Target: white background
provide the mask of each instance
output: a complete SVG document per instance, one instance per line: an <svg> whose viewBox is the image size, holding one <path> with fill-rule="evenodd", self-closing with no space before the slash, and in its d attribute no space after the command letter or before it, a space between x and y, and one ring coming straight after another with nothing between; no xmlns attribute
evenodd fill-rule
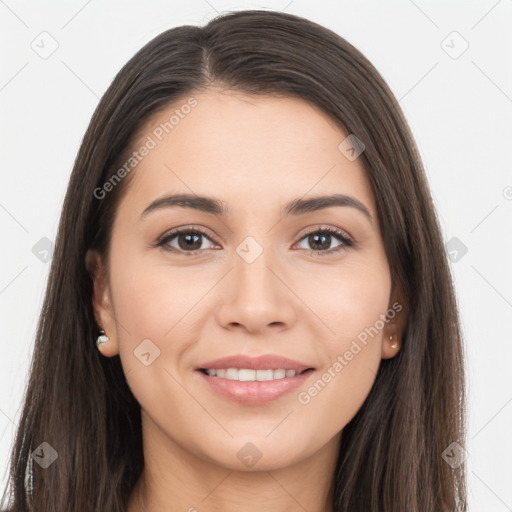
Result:
<svg viewBox="0 0 512 512"><path fill-rule="evenodd" d="M467 445L471 512L512 511L512 444L510 440L512 417L512 348L509 328L512 318L512 161L510 148L512 144L512 0L452 1L326 1L276 0L263 3L210 0L132 2L84 0L36 3L7 0L0 2L0 42L2 50L0 68L0 225L1 229L0 304L0 467L4 484L6 464L20 410L49 264L40 260L31 249L44 237L54 241L65 191L76 153L96 104L119 69L142 46L165 29L184 24L202 25L221 12L250 8L266 8L301 15L334 30L363 52L382 74L396 96L412 128L425 164L446 243L455 237L468 248L467 253L450 263L455 279L466 344L469 394L469 420ZM45 30L58 42L57 50L44 60L31 46L52 46L48 35L39 36ZM463 54L464 41L470 45Z"/></svg>

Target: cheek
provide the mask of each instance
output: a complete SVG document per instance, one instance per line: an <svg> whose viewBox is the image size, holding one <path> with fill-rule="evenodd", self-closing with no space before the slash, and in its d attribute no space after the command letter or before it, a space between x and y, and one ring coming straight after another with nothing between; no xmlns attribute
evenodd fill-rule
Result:
<svg viewBox="0 0 512 512"><path fill-rule="evenodd" d="M381 315L384 315L388 307L390 287L385 275L368 272L364 277L353 282L351 287L347 286L340 297L339 302L337 321L335 330L337 331L344 342L356 339L362 343L369 342L373 339L381 339L383 325Z"/></svg>
<svg viewBox="0 0 512 512"><path fill-rule="evenodd" d="M376 266L365 270L353 268L332 279L316 282L314 294L310 294L312 309L322 312L322 320L334 333L324 338L322 344L326 362L318 372L316 378L297 394L297 401L309 414L303 416L305 422L321 422L332 436L341 429L355 416L367 397L375 380L381 360L381 350L382 330L385 324L381 317L387 310L391 283L387 269ZM312 419L313 411L316 419Z"/></svg>
<svg viewBox="0 0 512 512"><path fill-rule="evenodd" d="M158 248L128 251L129 243L120 241L112 244L111 261L111 282L115 312L119 321L125 325L134 341L142 337L154 337L161 340L172 335L173 330L178 327L177 323L182 319L186 322L186 315L208 289L208 269L195 265L180 265L170 260L166 260L163 249ZM141 244L140 240L134 240L132 245ZM127 335L121 331L121 336Z"/></svg>
<svg viewBox="0 0 512 512"><path fill-rule="evenodd" d="M179 365L183 355L197 339L199 335L197 317L202 314L204 303L201 299L212 285L212 276L194 266L180 267L154 261L139 255L118 257L123 252L112 250L111 280L112 298L116 319L120 358L127 381L134 395L142 406L156 413L165 411L169 415L177 404L184 410L190 407L190 398L177 382L181 378Z"/></svg>
<svg viewBox="0 0 512 512"><path fill-rule="evenodd" d="M175 334L187 324L189 312L205 292L201 277L192 266L173 266L157 254L160 249L132 249L141 245L140 240L120 236L112 240L110 270L110 279L113 307L116 318L120 355L129 370L133 364L133 353L144 340L151 340L160 352L161 361L165 358L168 362L182 350L178 343L184 338Z"/></svg>
<svg viewBox="0 0 512 512"><path fill-rule="evenodd" d="M391 284L387 267L377 264L372 266L366 265L352 265L342 268L338 271L331 269L327 272L316 273L315 278L296 286L298 296L306 298L306 302L312 312L321 320L325 327L324 331L326 335L323 339L331 356L334 350L339 353L348 349L352 340L358 339L364 343L366 334L368 340L380 338L384 324L380 318L387 311Z"/></svg>

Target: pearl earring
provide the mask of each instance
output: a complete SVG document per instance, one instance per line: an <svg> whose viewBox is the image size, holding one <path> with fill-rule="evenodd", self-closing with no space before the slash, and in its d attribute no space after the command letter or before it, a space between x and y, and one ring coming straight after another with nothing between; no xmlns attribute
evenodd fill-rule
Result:
<svg viewBox="0 0 512 512"><path fill-rule="evenodd" d="M390 348L396 349L398 345L398 342L396 341L394 342L390 345L392 347ZM391 341L393 338L392 334L389 338Z"/></svg>
<svg viewBox="0 0 512 512"><path fill-rule="evenodd" d="M106 336L104 331L102 330L100 330L99 335L96 341L96 344L98 348L103 344L109 341L109 340L108 336Z"/></svg>

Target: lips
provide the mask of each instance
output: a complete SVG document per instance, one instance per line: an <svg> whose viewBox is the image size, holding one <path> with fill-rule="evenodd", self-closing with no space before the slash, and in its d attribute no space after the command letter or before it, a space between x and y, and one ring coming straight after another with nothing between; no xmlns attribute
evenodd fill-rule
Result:
<svg viewBox="0 0 512 512"><path fill-rule="evenodd" d="M312 378L316 372L311 369L294 376L267 381L247 381L229 380L225 378L210 376L200 370L196 371L200 380L204 383L218 396L228 400L229 402L241 405L256 406L262 406L291 394L291 392L304 385Z"/></svg>
<svg viewBox="0 0 512 512"><path fill-rule="evenodd" d="M312 365L305 364L282 356L272 354L253 357L241 354L239 354L205 362L195 368L195 369L203 372L210 369L226 369L231 368L259 370L274 369L295 370L298 374L308 369L315 369Z"/></svg>
<svg viewBox="0 0 512 512"><path fill-rule="evenodd" d="M278 355L270 354L256 357L240 354L205 362L195 368L201 379L215 394L238 404L255 405L264 405L285 396L305 383L315 372L315 368L310 365ZM265 370L274 370L273 380L254 380L254 371L258 374L258 378L266 374ZM240 373L245 377L240 380L232 379L233 375ZM231 378L228 378L228 371ZM246 378L250 374L250 379Z"/></svg>

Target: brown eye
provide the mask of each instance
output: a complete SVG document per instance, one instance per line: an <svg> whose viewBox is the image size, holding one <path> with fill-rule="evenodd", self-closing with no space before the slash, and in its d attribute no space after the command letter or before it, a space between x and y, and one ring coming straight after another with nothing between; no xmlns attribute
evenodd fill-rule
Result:
<svg viewBox="0 0 512 512"><path fill-rule="evenodd" d="M305 240L310 247L310 251L317 253L325 253L330 254L344 249L353 245L352 241L348 237L343 231L333 228L323 228L312 231L304 236L301 240ZM332 239L337 239L340 243L332 248L331 248Z"/></svg>
<svg viewBox="0 0 512 512"><path fill-rule="evenodd" d="M187 228L185 229L179 229L172 232L163 237L157 244L158 247L162 247L166 250L181 253L188 253L192 255L196 254L197 251L209 249L203 245L204 240L210 240L204 232L196 229Z"/></svg>
<svg viewBox="0 0 512 512"><path fill-rule="evenodd" d="M190 249L191 250L195 250L200 249L202 244L201 241L201 236L203 235L197 234L183 233L176 236L180 249L186 250Z"/></svg>

